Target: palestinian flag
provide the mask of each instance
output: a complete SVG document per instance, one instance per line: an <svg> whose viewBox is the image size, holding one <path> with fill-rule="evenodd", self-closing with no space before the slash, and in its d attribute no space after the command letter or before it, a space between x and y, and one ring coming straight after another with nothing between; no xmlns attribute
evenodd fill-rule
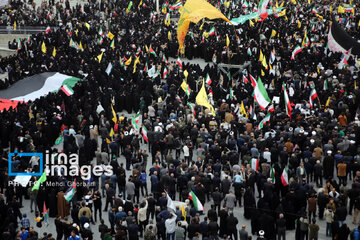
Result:
<svg viewBox="0 0 360 240"><path fill-rule="evenodd" d="M68 96L70 96L74 94L74 92L72 88L67 85L63 85L61 88L62 91Z"/></svg>
<svg viewBox="0 0 360 240"><path fill-rule="evenodd" d="M168 71L166 67L164 69L163 75L163 79L166 79L168 75Z"/></svg>
<svg viewBox="0 0 360 240"><path fill-rule="evenodd" d="M211 85L212 81L210 78L209 74L207 74L206 79L205 81L207 85Z"/></svg>
<svg viewBox="0 0 360 240"><path fill-rule="evenodd" d="M242 5L243 8L248 8L249 6L248 2L245 0L243 4Z"/></svg>
<svg viewBox="0 0 360 240"><path fill-rule="evenodd" d="M67 202L70 202L75 194L76 192L76 180L74 177L74 181L72 187L68 189L69 190L65 193L64 197Z"/></svg>
<svg viewBox="0 0 360 240"><path fill-rule="evenodd" d="M313 108L313 101L318 97L315 87L313 90L312 88L309 99L310 107Z"/></svg>
<svg viewBox="0 0 360 240"><path fill-rule="evenodd" d="M323 90L326 91L328 90L328 81L329 80L325 79L323 85Z"/></svg>
<svg viewBox="0 0 360 240"><path fill-rule="evenodd" d="M176 62L181 70L183 69L182 61L181 60L179 56L177 59L177 62Z"/></svg>
<svg viewBox="0 0 360 240"><path fill-rule="evenodd" d="M101 27L100 28L98 32L98 33L102 38L104 34Z"/></svg>
<svg viewBox="0 0 360 240"><path fill-rule="evenodd" d="M48 26L45 31L45 34L47 34L51 31L50 26Z"/></svg>
<svg viewBox="0 0 360 240"><path fill-rule="evenodd" d="M48 221L49 215L48 217L48 212L46 206L44 201L43 208L43 213L44 221L47 227L49 225Z"/></svg>
<svg viewBox="0 0 360 240"><path fill-rule="evenodd" d="M80 79L70 76L59 73L49 72L38 74L25 78L15 83L9 88L0 91L1 98L5 99L23 101L33 101L52 92L58 92L64 84L72 88L73 88Z"/></svg>
<svg viewBox="0 0 360 240"><path fill-rule="evenodd" d="M209 36L215 35L215 29L216 28L212 27L209 32Z"/></svg>
<svg viewBox="0 0 360 240"><path fill-rule="evenodd" d="M252 56L252 53L250 47L247 49L247 54L250 56Z"/></svg>
<svg viewBox="0 0 360 240"><path fill-rule="evenodd" d="M191 190L188 196L189 199L193 201L193 204L196 210L199 211L205 211L205 208L204 207L193 191Z"/></svg>
<svg viewBox="0 0 360 240"><path fill-rule="evenodd" d="M268 113L259 124L257 128L259 130L263 128L267 123L268 122L270 121L270 117L271 113Z"/></svg>
<svg viewBox="0 0 360 240"><path fill-rule="evenodd" d="M142 133L144 140L148 143L149 142L148 139L148 131L145 126L144 124L142 127Z"/></svg>
<svg viewBox="0 0 360 240"><path fill-rule="evenodd" d="M319 12L315 7L313 8L312 9L312 13L317 14L319 14Z"/></svg>
<svg viewBox="0 0 360 240"><path fill-rule="evenodd" d="M167 65L168 63L168 61L165 55L166 54L163 54L162 61L164 61Z"/></svg>
<svg viewBox="0 0 360 240"><path fill-rule="evenodd" d="M291 60L294 60L295 56L302 51L302 49L298 44L294 49L292 53Z"/></svg>
<svg viewBox="0 0 360 240"><path fill-rule="evenodd" d="M20 38L18 38L17 45L17 49L18 51L22 49L22 46Z"/></svg>
<svg viewBox="0 0 360 240"><path fill-rule="evenodd" d="M138 56L142 51L140 47L137 48L136 56Z"/></svg>
<svg viewBox="0 0 360 240"><path fill-rule="evenodd" d="M47 180L46 171L44 171L41 177L35 182L34 186L33 186L31 191L35 190L39 190L41 183L45 182Z"/></svg>
<svg viewBox="0 0 360 240"><path fill-rule="evenodd" d="M283 83L282 88L282 89L284 93L284 97L285 103L286 113L290 118L291 120L291 113L292 109L288 94L287 92L285 83Z"/></svg>
<svg viewBox="0 0 360 240"><path fill-rule="evenodd" d="M254 88L254 97L256 101L259 105L262 110L265 110L268 105L269 105L271 101L263 84L260 77L258 77L258 80L255 87Z"/></svg>
<svg viewBox="0 0 360 240"><path fill-rule="evenodd" d="M151 48L150 46L149 53L155 56L156 58L157 56L157 55L153 49L152 50L152 46Z"/></svg>
<svg viewBox="0 0 360 240"><path fill-rule="evenodd" d="M258 171L259 165L259 160L255 158L252 158L250 161L250 165L252 169L256 171L257 169Z"/></svg>
<svg viewBox="0 0 360 240"><path fill-rule="evenodd" d="M258 13L258 15L261 19L261 21L262 21L268 17L267 6L269 2L269 0L260 0L259 5L259 9L260 9Z"/></svg>
<svg viewBox="0 0 360 240"><path fill-rule="evenodd" d="M191 104L192 103L187 102L187 104L189 107L195 119L196 116L196 114L195 110Z"/></svg>
<svg viewBox="0 0 360 240"><path fill-rule="evenodd" d="M281 177L281 179L283 186L287 186L289 183L287 171L286 166L283 170Z"/></svg>
<svg viewBox="0 0 360 240"><path fill-rule="evenodd" d="M270 177L273 184L275 184L275 171L274 167L271 167L270 172Z"/></svg>

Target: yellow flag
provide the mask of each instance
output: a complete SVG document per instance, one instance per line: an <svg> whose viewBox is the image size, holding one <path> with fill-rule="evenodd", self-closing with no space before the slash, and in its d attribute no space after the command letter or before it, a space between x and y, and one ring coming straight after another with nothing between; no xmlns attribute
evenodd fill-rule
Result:
<svg viewBox="0 0 360 240"><path fill-rule="evenodd" d="M111 143L111 140L108 138L106 138L106 143L109 144Z"/></svg>
<svg viewBox="0 0 360 240"><path fill-rule="evenodd" d="M103 56L103 52L101 52L101 54L97 56L98 61L100 64Z"/></svg>
<svg viewBox="0 0 360 240"><path fill-rule="evenodd" d="M168 39L171 40L171 32L169 30L168 35Z"/></svg>
<svg viewBox="0 0 360 240"><path fill-rule="evenodd" d="M141 62L139 60L140 56L139 56L135 58L137 59L134 61L133 73L137 72L136 71L136 65Z"/></svg>
<svg viewBox="0 0 360 240"><path fill-rule="evenodd" d="M240 114L241 114L247 117L247 113L244 106L243 101L241 103Z"/></svg>
<svg viewBox="0 0 360 240"><path fill-rule="evenodd" d="M345 10L343 6L342 8L341 4L338 8L338 13L345 13Z"/></svg>
<svg viewBox="0 0 360 240"><path fill-rule="evenodd" d="M262 63L263 67L267 69L268 69L267 60L266 62L266 58L267 57L263 56Z"/></svg>
<svg viewBox="0 0 360 240"><path fill-rule="evenodd" d="M331 4L329 11L332 15L333 9L332 5Z"/></svg>
<svg viewBox="0 0 360 240"><path fill-rule="evenodd" d="M188 71L186 69L183 73L185 77L186 81L188 76Z"/></svg>
<svg viewBox="0 0 360 240"><path fill-rule="evenodd" d="M117 116L114 109L112 103L111 106L113 116L112 120L116 125L117 121Z"/></svg>
<svg viewBox="0 0 360 240"><path fill-rule="evenodd" d="M230 41L228 35L226 33L226 46L229 47Z"/></svg>
<svg viewBox="0 0 360 240"><path fill-rule="evenodd" d="M318 18L323 19L323 16L319 15L320 14L315 14Z"/></svg>
<svg viewBox="0 0 360 240"><path fill-rule="evenodd" d="M131 64L132 60L132 55L125 63L126 66L129 66Z"/></svg>
<svg viewBox="0 0 360 240"><path fill-rule="evenodd" d="M272 65L270 64L270 60L269 63L269 67L271 71L272 69Z"/></svg>
<svg viewBox="0 0 360 240"><path fill-rule="evenodd" d="M291 0L291 4L292 2L295 6L297 4L296 0Z"/></svg>
<svg viewBox="0 0 360 240"><path fill-rule="evenodd" d="M256 15L255 19L255 22L258 22L258 17Z"/></svg>
<svg viewBox="0 0 360 240"><path fill-rule="evenodd" d="M298 26L298 28L301 28L301 23L299 19L297 20Z"/></svg>
<svg viewBox="0 0 360 240"><path fill-rule="evenodd" d="M56 48L54 47L52 55L54 58L56 55Z"/></svg>
<svg viewBox="0 0 360 240"><path fill-rule="evenodd" d="M311 0L308 0L308 4L311 5Z"/></svg>
<svg viewBox="0 0 360 240"><path fill-rule="evenodd" d="M273 29L272 28L272 32L270 38L275 37L277 32Z"/></svg>
<svg viewBox="0 0 360 240"><path fill-rule="evenodd" d="M17 25L15 20L14 22L14 26L13 30L16 30Z"/></svg>
<svg viewBox="0 0 360 240"><path fill-rule="evenodd" d="M262 62L264 58L264 56L261 50L260 49L259 61Z"/></svg>
<svg viewBox="0 0 360 240"><path fill-rule="evenodd" d="M142 5L143 1L144 0L141 0L138 6L139 9L141 5Z"/></svg>
<svg viewBox="0 0 360 240"><path fill-rule="evenodd" d="M360 26L360 21L359 19L358 26Z"/></svg>
<svg viewBox="0 0 360 240"><path fill-rule="evenodd" d="M184 80L181 85L180 87L181 87L186 94L187 95L189 96L191 92L190 91L189 87L185 80Z"/></svg>
<svg viewBox="0 0 360 240"><path fill-rule="evenodd" d="M111 138L114 134L114 131L112 127L109 135L110 135Z"/></svg>
<svg viewBox="0 0 360 240"><path fill-rule="evenodd" d="M181 205L181 209L182 215L183 216L185 221L186 221L186 214L185 210L184 205Z"/></svg>
<svg viewBox="0 0 360 240"><path fill-rule="evenodd" d="M76 29L75 32L76 36L78 36L78 29Z"/></svg>
<svg viewBox="0 0 360 240"><path fill-rule="evenodd" d="M82 45L81 40L79 46L79 47L82 52L84 50Z"/></svg>
<svg viewBox="0 0 360 240"><path fill-rule="evenodd" d="M265 76L265 74L263 70L261 70L261 76Z"/></svg>
<svg viewBox="0 0 360 240"><path fill-rule="evenodd" d="M45 53L47 52L46 46L44 42L43 41L41 48L42 52Z"/></svg>
<svg viewBox="0 0 360 240"><path fill-rule="evenodd" d="M190 22L197 24L200 20L206 17L211 20L215 19L220 18L230 23L231 23L221 12L205 0L187 0L184 6L180 10L181 15L180 16L177 27L177 36L179 44L179 49L183 52L185 38L187 34Z"/></svg>
<svg viewBox="0 0 360 240"><path fill-rule="evenodd" d="M86 22L85 25L85 26L88 30L89 32L90 28L90 24Z"/></svg>
<svg viewBox="0 0 360 240"><path fill-rule="evenodd" d="M328 97L328 99L325 105L325 107L328 107L330 105L330 101L331 97Z"/></svg>
<svg viewBox="0 0 360 240"><path fill-rule="evenodd" d="M206 21L204 21L199 28L201 30L203 30L203 26L205 22Z"/></svg>
<svg viewBox="0 0 360 240"><path fill-rule="evenodd" d="M279 12L278 16L279 14L279 17L281 17L286 15L286 9L282 10L284 11Z"/></svg>
<svg viewBox="0 0 360 240"><path fill-rule="evenodd" d="M229 8L230 4L230 1L228 1L223 4L227 7L225 8Z"/></svg>
<svg viewBox="0 0 360 240"><path fill-rule="evenodd" d="M149 49L147 45L145 45L145 48L146 52L149 52Z"/></svg>
<svg viewBox="0 0 360 240"><path fill-rule="evenodd" d="M202 87L196 97L196 102L197 104L205 107L211 110L213 116L216 116L215 111L213 107L209 102L208 97L206 93L204 81L203 79Z"/></svg>
<svg viewBox="0 0 360 240"><path fill-rule="evenodd" d="M276 5L275 3L276 8L279 8L278 1L276 0Z"/></svg>
<svg viewBox="0 0 360 240"><path fill-rule="evenodd" d="M320 70L318 65L317 67L317 71L319 75L320 74Z"/></svg>
<svg viewBox="0 0 360 240"><path fill-rule="evenodd" d="M281 7L285 6L284 5L284 1L283 1L280 6Z"/></svg>
<svg viewBox="0 0 360 240"><path fill-rule="evenodd" d="M249 24L251 28L252 26L253 28L254 24L251 19L249 19Z"/></svg>
<svg viewBox="0 0 360 240"><path fill-rule="evenodd" d="M109 31L107 35L110 40L112 40L114 38L114 34L113 34Z"/></svg>
<svg viewBox="0 0 360 240"><path fill-rule="evenodd" d="M355 79L354 81L354 88L356 91L357 88L357 84Z"/></svg>

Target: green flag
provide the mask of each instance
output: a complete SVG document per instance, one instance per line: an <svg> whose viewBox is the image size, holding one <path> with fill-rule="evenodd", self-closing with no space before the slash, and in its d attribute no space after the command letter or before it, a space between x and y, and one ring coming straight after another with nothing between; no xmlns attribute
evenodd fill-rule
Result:
<svg viewBox="0 0 360 240"><path fill-rule="evenodd" d="M41 177L36 181L32 189L32 191L35 190L39 190L39 188L41 184L41 183L45 182L47 178L46 175L46 170L45 170Z"/></svg>
<svg viewBox="0 0 360 240"><path fill-rule="evenodd" d="M58 145L63 142L63 137L61 134L55 141L55 145Z"/></svg>

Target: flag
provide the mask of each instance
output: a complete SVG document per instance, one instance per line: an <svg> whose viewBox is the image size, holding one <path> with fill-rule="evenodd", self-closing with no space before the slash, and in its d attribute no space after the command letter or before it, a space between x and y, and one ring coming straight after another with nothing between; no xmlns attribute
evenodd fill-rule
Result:
<svg viewBox="0 0 360 240"><path fill-rule="evenodd" d="M328 90L328 83L327 79L325 79L323 85L323 90L326 91Z"/></svg>
<svg viewBox="0 0 360 240"><path fill-rule="evenodd" d="M49 225L48 221L49 215L48 217L48 212L46 206L44 201L43 208L43 213L44 221L47 227Z"/></svg>
<svg viewBox="0 0 360 240"><path fill-rule="evenodd" d="M133 3L134 2L130 1L127 8L126 12L128 13L130 10L133 4Z"/></svg>
<svg viewBox="0 0 360 240"><path fill-rule="evenodd" d="M248 79L245 75L244 73L243 78L243 80L245 84L247 84L249 80Z"/></svg>
<svg viewBox="0 0 360 240"><path fill-rule="evenodd" d="M314 7L312 9L312 13L317 14L319 13L317 9Z"/></svg>
<svg viewBox="0 0 360 240"><path fill-rule="evenodd" d="M142 127L142 133L144 140L148 143L149 142L148 137L148 131L146 127L145 126L144 124Z"/></svg>
<svg viewBox="0 0 360 240"><path fill-rule="evenodd" d="M338 13L340 14L341 13L345 13L345 11L344 6L343 8L340 4L338 8Z"/></svg>
<svg viewBox="0 0 360 240"><path fill-rule="evenodd" d="M196 116L196 114L195 110L191 104L192 103L187 102L187 104L189 107L195 119Z"/></svg>
<svg viewBox="0 0 360 240"><path fill-rule="evenodd" d="M275 184L275 171L274 167L271 167L270 172L270 177L273 184Z"/></svg>
<svg viewBox="0 0 360 240"><path fill-rule="evenodd" d="M179 1L177 2L171 6L170 7L169 9L172 11L172 10L179 9L182 7L182 1Z"/></svg>
<svg viewBox="0 0 360 240"><path fill-rule="evenodd" d="M65 193L64 197L67 202L70 202L75 194L76 192L76 178L74 178L74 181L72 187L68 189L69 190Z"/></svg>
<svg viewBox="0 0 360 240"><path fill-rule="evenodd" d="M271 38L275 37L277 32L273 29L272 28L272 32L270 38Z"/></svg>
<svg viewBox="0 0 360 240"><path fill-rule="evenodd" d="M270 64L274 64L273 63L276 59L274 51L271 51L270 54L270 59L269 60Z"/></svg>
<svg viewBox="0 0 360 240"><path fill-rule="evenodd" d="M283 186L287 186L289 184L287 171L286 166L283 170L281 177L281 179Z"/></svg>
<svg viewBox="0 0 360 240"><path fill-rule="evenodd" d="M139 61L140 56L136 57L136 58L134 62L133 71L134 74L136 71L136 67L139 62L140 64L140 59Z"/></svg>
<svg viewBox="0 0 360 240"><path fill-rule="evenodd" d="M136 117L132 116L132 120L131 125L132 125L136 132L137 133L138 133L139 127L140 115L140 111L134 116Z"/></svg>
<svg viewBox="0 0 360 240"><path fill-rule="evenodd" d="M271 103L268 108L268 112L272 112L275 111L274 105L275 104Z"/></svg>
<svg viewBox="0 0 360 240"><path fill-rule="evenodd" d="M209 36L215 35L215 29L216 28L212 27L209 32Z"/></svg>
<svg viewBox="0 0 360 240"><path fill-rule="evenodd" d="M163 54L162 61L164 61L167 65L168 63L168 61L165 55L166 54Z"/></svg>
<svg viewBox="0 0 360 240"><path fill-rule="evenodd" d="M157 55L153 49L152 50L152 46L151 48L150 46L149 53L155 55L153 56L157 57Z"/></svg>
<svg viewBox="0 0 360 240"><path fill-rule="evenodd" d="M115 129L111 128L109 136L112 137L115 133L114 134L114 130Z"/></svg>
<svg viewBox="0 0 360 240"><path fill-rule="evenodd" d="M74 94L74 90L69 86L67 85L63 85L61 88L62 91L68 96L70 96Z"/></svg>
<svg viewBox="0 0 360 240"><path fill-rule="evenodd" d="M266 62L266 58L264 55L262 61L262 66L266 69L268 69L267 60Z"/></svg>
<svg viewBox="0 0 360 240"><path fill-rule="evenodd" d="M262 110L265 110L267 106L268 106L271 101L263 84L260 77L258 77L258 81L257 81L255 86L254 89L254 97L256 101L259 105Z"/></svg>
<svg viewBox="0 0 360 240"><path fill-rule="evenodd" d="M268 17L267 6L269 2L269 0L260 0L258 7L260 10L258 11L258 15L261 19L262 21Z"/></svg>
<svg viewBox="0 0 360 240"><path fill-rule="evenodd" d="M193 204L196 210L199 211L205 211L205 208L204 207L193 191L191 190L188 196L189 199L193 201Z"/></svg>
<svg viewBox="0 0 360 240"><path fill-rule="evenodd" d="M259 61L262 62L264 58L264 56L260 48L259 59Z"/></svg>
<svg viewBox="0 0 360 240"><path fill-rule="evenodd" d="M112 113L113 117L112 120L114 123L115 125L117 122L117 116L112 104L111 105Z"/></svg>
<svg viewBox="0 0 360 240"><path fill-rule="evenodd" d="M210 78L209 74L207 74L206 79L205 81L207 85L211 85L212 81Z"/></svg>
<svg viewBox="0 0 360 240"><path fill-rule="evenodd" d="M111 42L110 47L114 50L115 47L114 42L115 39L114 38Z"/></svg>
<svg viewBox="0 0 360 240"><path fill-rule="evenodd" d="M167 195L167 208L171 208L169 209L173 210L174 214L176 211L176 209L175 205L170 197L168 193L166 193Z"/></svg>
<svg viewBox="0 0 360 240"><path fill-rule="evenodd" d="M99 35L102 36L104 35L101 27L100 28L98 32Z"/></svg>
<svg viewBox="0 0 360 240"><path fill-rule="evenodd" d="M254 77L250 74L249 74L252 85L254 88L256 87L257 83Z"/></svg>
<svg viewBox="0 0 360 240"><path fill-rule="evenodd" d="M311 91L309 99L309 103L311 108L313 108L313 102L318 96L315 88L314 87Z"/></svg>
<svg viewBox="0 0 360 240"><path fill-rule="evenodd" d="M60 135L55 141L55 145L58 145L63 142L63 136L61 133Z"/></svg>
<svg viewBox="0 0 360 240"><path fill-rule="evenodd" d="M177 35L179 44L179 48L183 53L184 48L184 44L185 38L187 34L190 22L197 23L204 18L207 18L211 20L215 19L220 18L230 23L230 21L217 9L212 5L205 0L187 0L183 7L177 26ZM186 9L186 11L183 10Z"/></svg>
<svg viewBox="0 0 360 240"><path fill-rule="evenodd" d="M21 50L22 46L20 37L19 39L18 37L17 45L17 49L18 51Z"/></svg>
<svg viewBox="0 0 360 240"><path fill-rule="evenodd" d="M250 119L252 119L256 121L257 119L255 111L255 109L250 105L249 111L250 117L249 115Z"/></svg>
<svg viewBox="0 0 360 240"><path fill-rule="evenodd" d="M45 34L48 34L51 30L50 26L47 26L46 31L45 29Z"/></svg>
<svg viewBox="0 0 360 240"><path fill-rule="evenodd" d="M167 78L168 74L168 71L166 67L164 69L163 75L163 79Z"/></svg>
<svg viewBox="0 0 360 240"><path fill-rule="evenodd" d="M233 89L231 86L229 89L229 97L232 101L233 97Z"/></svg>
<svg viewBox="0 0 360 240"><path fill-rule="evenodd" d="M241 101L240 115L241 113L243 116L247 116L247 113L244 106L243 101Z"/></svg>
<svg viewBox="0 0 360 240"><path fill-rule="evenodd" d="M302 49L298 44L294 49L292 53L291 60L294 60L295 56L302 51Z"/></svg>
<svg viewBox="0 0 360 240"><path fill-rule="evenodd" d="M103 56L103 52L101 52L101 54L97 56L98 61L100 64Z"/></svg>
<svg viewBox="0 0 360 240"><path fill-rule="evenodd" d="M305 33L302 43L302 47L308 47L310 43L309 38L307 36L307 31L305 31Z"/></svg>
<svg viewBox="0 0 360 240"><path fill-rule="evenodd" d="M183 203L181 206L182 217L183 215L185 222L186 220L186 214L185 209Z"/></svg>
<svg viewBox="0 0 360 240"><path fill-rule="evenodd" d="M86 22L85 25L85 26L88 30L89 32L90 30L90 24Z"/></svg>
<svg viewBox="0 0 360 240"><path fill-rule="evenodd" d="M255 158L252 158L250 161L250 165L253 170L257 171L259 167L259 160Z"/></svg>
<svg viewBox="0 0 360 240"><path fill-rule="evenodd" d="M191 93L191 90L189 86L185 81L186 80L184 80L181 85L181 87L184 91L187 96L189 97Z"/></svg>
<svg viewBox="0 0 360 240"><path fill-rule="evenodd" d="M326 102L325 107L328 107L330 104L331 97L328 97L327 101Z"/></svg>
<svg viewBox="0 0 360 240"><path fill-rule="evenodd" d="M249 6L248 2L245 0L243 4L242 5L243 8L248 8Z"/></svg>
<svg viewBox="0 0 360 240"><path fill-rule="evenodd" d="M171 37L171 31L168 31L168 40L169 40L173 39Z"/></svg>
<svg viewBox="0 0 360 240"><path fill-rule="evenodd" d="M56 48L54 46L52 56L55 57L56 55Z"/></svg>
<svg viewBox="0 0 360 240"><path fill-rule="evenodd" d="M228 35L226 33L226 46L229 47L230 41Z"/></svg>
<svg viewBox="0 0 360 240"><path fill-rule="evenodd" d="M257 128L259 130L263 128L267 123L268 122L270 121L270 117L271 113L268 113L262 120L259 124Z"/></svg>
<svg viewBox="0 0 360 240"><path fill-rule="evenodd" d="M176 62L181 70L183 69L182 61L181 60L179 56L177 59L177 62Z"/></svg>
<svg viewBox="0 0 360 240"><path fill-rule="evenodd" d="M252 56L252 53L250 47L247 49L247 54L250 56Z"/></svg>
<svg viewBox="0 0 360 240"><path fill-rule="evenodd" d="M44 171L42 175L35 183L31 191L38 190L39 190L40 185L47 180L46 171Z"/></svg>
<svg viewBox="0 0 360 240"><path fill-rule="evenodd" d="M108 76L109 76L112 70L112 65L110 62L107 67L105 72L106 72Z"/></svg>
<svg viewBox="0 0 360 240"><path fill-rule="evenodd" d="M285 83L283 83L282 88L283 92L284 90L284 95L285 105L286 113L290 118L291 120L291 113L292 109L288 94L287 92Z"/></svg>
<svg viewBox="0 0 360 240"><path fill-rule="evenodd" d="M13 30L16 30L17 26L16 21L14 21Z"/></svg>
<svg viewBox="0 0 360 240"><path fill-rule="evenodd" d="M205 107L211 110L213 116L215 116L215 111L213 107L209 102L208 97L206 93L205 86L205 82L203 81L202 87L196 97L196 102L197 104Z"/></svg>
<svg viewBox="0 0 360 240"><path fill-rule="evenodd" d="M103 37L100 37L98 41L99 45L102 45L103 41Z"/></svg>
<svg viewBox="0 0 360 240"><path fill-rule="evenodd" d="M299 19L297 20L298 28L301 28L301 23Z"/></svg>
<svg viewBox="0 0 360 240"><path fill-rule="evenodd" d="M113 40L114 36L114 34L113 34L109 31L107 35L110 40Z"/></svg>

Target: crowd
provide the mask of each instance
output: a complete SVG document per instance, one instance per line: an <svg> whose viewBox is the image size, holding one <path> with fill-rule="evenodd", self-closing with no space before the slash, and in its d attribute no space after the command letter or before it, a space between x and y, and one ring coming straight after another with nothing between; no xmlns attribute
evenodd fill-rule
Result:
<svg viewBox="0 0 360 240"><path fill-rule="evenodd" d="M183 63L182 69L173 61L167 62L166 57L177 58L176 20L166 27L163 12L155 13L155 5L151 0L133 1L130 11L126 11L130 2L121 0L91 1L70 8L68 1L64 4L44 1L40 7L19 1L12 1L11 11L2 9L2 24L12 26L16 20L18 26L50 26L50 31L22 39L17 55L0 59L0 68L9 72L9 78L0 88L6 88L22 78L43 72L58 72L84 79L74 87L74 95L68 96L60 91L0 113L0 153L2 157L0 164L0 225L1 239L92 239L95 231L100 233L101 239L237 239L244 240L251 236L260 239L284 239L288 230L295 230L296 239L318 239L319 221L326 221L326 235L335 239L359 239L360 183L360 122L357 114L360 98L358 83L358 64L355 56L350 58L346 67L338 69L342 54L330 52L326 44L331 17L330 8L336 16L336 6L327 1L309 1L285 2L286 15L281 17L269 16L264 22L231 26L220 20L190 26L185 43L185 55L186 59L203 58L210 63L203 69L198 65ZM112 166L113 175L91 176L90 181L76 176L77 192L69 203L63 197L75 178L64 175L48 176L46 181L59 184L51 186L44 183L38 190L9 184L14 178L7 175L9 163L15 172L33 171L38 173L40 166L36 158L15 157L8 162L9 152L48 152L79 153L79 166ZM270 97L281 96L271 113L270 121L262 128L257 127L267 113L255 105L248 74L261 77ZM244 1L233 1L227 6L216 1L209 1L229 18L237 17L249 12L255 5L245 8ZM208 109L193 103L207 73L213 81L205 86L216 112L214 117ZM356 12L359 3L354 2L356 11L339 15L349 34L359 39L359 16ZM229 74L224 74L217 70L217 63L241 64L252 63L234 78L236 70L228 68ZM290 48L301 43L306 30L311 43L292 60ZM271 51L276 53L271 69L266 70L259 60L260 49L267 59ZM284 81L293 107L290 117L285 111L282 87ZM188 198L191 190L202 204L211 206L203 211L199 210L197 202ZM311 107L308 102L310 90L316 88L318 98ZM192 92L188 96L180 87L188 71L187 82ZM39 234L47 223L55 224L56 232ZM31 215L24 213L23 198L31 200ZM248 226L244 225L236 212L243 207L243 217L252 223ZM140 112L139 124L135 124L129 115ZM216 36L202 35L213 26L216 30ZM149 70L156 67L157 76L149 77ZM176 203L174 212L169 207L169 198ZM60 135L63 139L61 146L53 146ZM284 169L288 176L288 184L281 178ZM48 209L48 223L43 210L44 202ZM147 141L143 138L141 129L147 129ZM231 43L226 50L226 33ZM317 9L320 18L312 12L313 7ZM113 41L107 36L109 32L114 35ZM245 107L245 115L241 110L241 102ZM114 121L112 105L117 116ZM111 73L105 70L112 64ZM160 7L168 3L160 0ZM258 159L258 167L251 164ZM168 11L175 2L169 2ZM177 9L170 14L177 16ZM169 72L164 78L164 69Z"/></svg>

